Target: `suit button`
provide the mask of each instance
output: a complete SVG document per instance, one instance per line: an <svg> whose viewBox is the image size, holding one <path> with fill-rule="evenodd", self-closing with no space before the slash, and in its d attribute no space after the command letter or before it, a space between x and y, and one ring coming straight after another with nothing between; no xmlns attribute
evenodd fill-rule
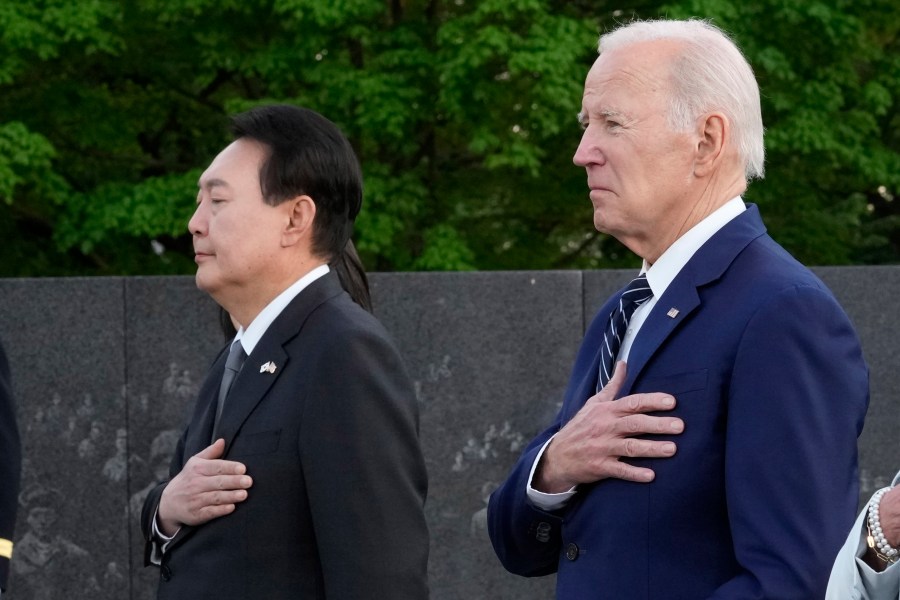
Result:
<svg viewBox="0 0 900 600"><path fill-rule="evenodd" d="M171 578L171 574L172 576L171 570L167 565L163 565L161 568L161 576L162 580L168 582Z"/></svg>
<svg viewBox="0 0 900 600"><path fill-rule="evenodd" d="M541 522L537 525L535 538L540 542L545 543L550 542L550 536L552 528L550 524L546 522Z"/></svg>
<svg viewBox="0 0 900 600"><path fill-rule="evenodd" d="M565 556L568 560L572 561L576 560L579 554L579 550L578 546L574 543L569 543L566 548Z"/></svg>

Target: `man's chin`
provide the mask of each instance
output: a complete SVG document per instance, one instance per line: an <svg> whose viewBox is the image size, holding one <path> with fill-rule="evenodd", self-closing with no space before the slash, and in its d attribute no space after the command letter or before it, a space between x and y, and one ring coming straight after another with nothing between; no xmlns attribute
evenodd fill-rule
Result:
<svg viewBox="0 0 900 600"><path fill-rule="evenodd" d="M215 286L212 285L211 278L208 273L205 273L203 268L199 267L195 275L195 283L197 288L211 295Z"/></svg>
<svg viewBox="0 0 900 600"><path fill-rule="evenodd" d="M595 210L593 218L593 224L595 229L599 232L605 234L610 234L610 230L608 222L599 212Z"/></svg>

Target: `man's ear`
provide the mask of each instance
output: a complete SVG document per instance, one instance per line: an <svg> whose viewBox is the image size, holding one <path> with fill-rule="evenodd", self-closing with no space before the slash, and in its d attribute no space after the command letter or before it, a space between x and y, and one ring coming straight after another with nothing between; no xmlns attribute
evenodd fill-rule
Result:
<svg viewBox="0 0 900 600"><path fill-rule="evenodd" d="M292 246L304 240L311 245L314 218L316 214L316 205L313 199L307 195L300 195L284 202L287 213L288 222L282 234L282 247Z"/></svg>
<svg viewBox="0 0 900 600"><path fill-rule="evenodd" d="M699 177L707 177L720 166L724 154L724 149L728 138L731 134L729 121L722 113L710 113L699 118L697 124L698 139L694 164L694 174Z"/></svg>

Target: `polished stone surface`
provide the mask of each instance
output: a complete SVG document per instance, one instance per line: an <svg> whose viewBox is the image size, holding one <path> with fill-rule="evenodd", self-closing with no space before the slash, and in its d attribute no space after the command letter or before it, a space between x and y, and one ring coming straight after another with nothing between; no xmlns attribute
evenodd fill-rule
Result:
<svg viewBox="0 0 900 600"><path fill-rule="evenodd" d="M156 590L156 570L142 568L142 546L137 518L147 488L163 475L206 370L225 343L215 303L195 288L192 277L0 280L0 335L10 356L26 458L10 599L71 598L151 600ZM404 355L420 402L421 435L430 478L427 514L432 536L430 574L433 599L481 598L522 600L553 597L554 578L526 579L507 574L495 558L485 531L485 498L505 476L524 445L554 418L585 326L603 301L635 276L633 271L372 274L374 308ZM900 400L897 395L900 354L900 323L889 303L900 291L900 267L834 267L814 269L834 291L858 329L871 370L872 396L866 427L860 441L862 493L866 498L897 471L896 433L900 428Z"/></svg>
<svg viewBox="0 0 900 600"><path fill-rule="evenodd" d="M197 393L208 367L227 341L219 325L219 308L206 294L198 290L192 277L143 277L125 279L126 331L125 348L128 382L127 392L130 433L129 444L131 460L128 510L134 583L132 600L149 600L154 598L160 572L154 568L142 568L144 548L140 527L141 508L148 492L161 480L168 477L170 459L179 438L190 417Z"/></svg>
<svg viewBox="0 0 900 600"><path fill-rule="evenodd" d="M128 598L130 573L126 507L128 475L127 418L124 392L125 377L123 281L119 278L56 280L0 280L0 334L9 357L23 443L23 477L10 581L10 599L21 600L52 598L83 599Z"/></svg>
<svg viewBox="0 0 900 600"><path fill-rule="evenodd" d="M373 297L376 313L397 341L407 361L420 400L422 441L431 483L427 511L432 540L430 577L433 599L482 598L515 599L552 597L553 577L529 581L506 573L493 553L486 531L486 498L505 477L526 443L554 419L581 336L581 274L577 272L521 272L507 273L386 274L373 276Z"/></svg>
<svg viewBox="0 0 900 600"><path fill-rule="evenodd" d="M864 355L870 370L870 401L863 432L859 440L860 464L860 503L865 503L877 489L889 485L900 467L900 453L897 449L898 435L900 428L900 323L896 309L896 298L900 297L900 269L892 266L856 268L822 267L812 269L833 292L849 316L860 338Z"/></svg>

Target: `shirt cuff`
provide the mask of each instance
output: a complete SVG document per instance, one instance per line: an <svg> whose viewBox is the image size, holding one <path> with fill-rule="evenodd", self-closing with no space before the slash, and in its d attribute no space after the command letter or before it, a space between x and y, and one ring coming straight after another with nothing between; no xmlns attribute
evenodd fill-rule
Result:
<svg viewBox="0 0 900 600"><path fill-rule="evenodd" d="M162 556L166 551L169 544L181 529L176 530L174 535L170 537L163 534L158 525L158 505L152 521L151 530L152 536L150 562L156 565L161 565Z"/></svg>
<svg viewBox="0 0 900 600"><path fill-rule="evenodd" d="M565 492L559 493L546 493L536 490L532 486L535 471L547 447L554 437L551 437L541 448L536 457L529 474L526 492L528 499L534 507L547 511L554 511L563 508L576 493L576 485Z"/></svg>
<svg viewBox="0 0 900 600"><path fill-rule="evenodd" d="M866 598L870 598L873 600L896 598L897 590L900 589L900 563L895 563L888 567L883 572L876 572L860 558L856 558L857 567L861 580L862 586L866 592Z"/></svg>
<svg viewBox="0 0 900 600"><path fill-rule="evenodd" d="M881 572L877 572L868 565L862 558L868 550L865 526L864 524L860 532L855 561L862 585L866 593L866 597L876 600L883 598L891 599L896 595L896 590L900 588L900 562L894 563ZM889 591L893 589L893 597Z"/></svg>

